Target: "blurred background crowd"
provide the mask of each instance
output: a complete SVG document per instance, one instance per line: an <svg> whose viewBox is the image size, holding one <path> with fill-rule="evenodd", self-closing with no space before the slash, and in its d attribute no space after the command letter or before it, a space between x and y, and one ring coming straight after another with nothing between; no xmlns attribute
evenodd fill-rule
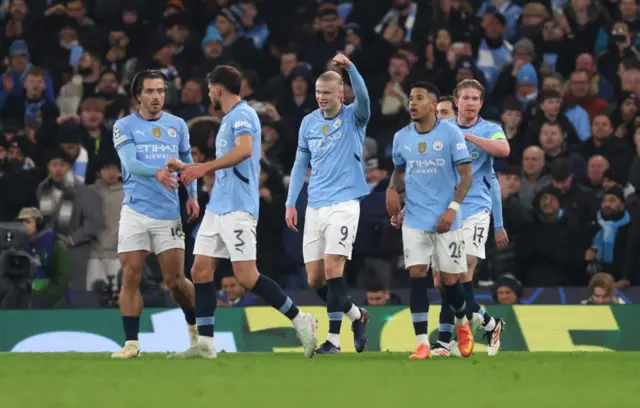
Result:
<svg viewBox="0 0 640 408"><path fill-rule="evenodd" d="M30 251L40 261L31 285L42 307L64 307L73 303L68 290L99 292L104 305L116 305L119 267L117 252L118 221L123 194L119 161L110 134L114 121L136 110L128 89L134 73L142 69L159 69L170 79L165 110L183 118L189 125L194 162L214 158L214 141L221 117L209 104L204 76L219 64L234 64L243 72L242 95L259 113L262 123L262 147L258 268L290 290L307 288L299 234L288 230L284 223L284 199L297 145L297 133L302 118L316 108L314 81L337 51L346 54L364 75L371 99L372 115L365 142L364 163L371 194L362 200L359 230L347 275L350 286L365 288L369 305L400 302L388 289L406 286L400 232L389 225L384 203L391 167L391 146L394 133L410 121L407 108L409 85L416 80L432 80L444 95L450 95L457 82L472 77L487 87L482 117L501 123L511 146L510 158L495 163L502 192L505 225L511 241L507 249L495 250L491 236L486 260L480 265L478 284L493 287L495 297L515 302L525 286L590 286L590 302L617 302L613 291L640 284L640 230L637 210L640 187L640 25L637 0L341 0L0 0L0 54L3 64L0 77L0 222L22 220L31 234ZM216 276L223 306L252 304L257 301L236 283L227 264ZM147 306L164 295L156 259L150 255L142 284ZM208 176L198 182L200 207L205 208L214 180ZM198 222L185 225L188 272ZM452 98L442 97L437 110L441 118L456 115ZM306 203L304 188L297 205L303 226ZM345 91L347 102L354 100L348 82Z"/></svg>

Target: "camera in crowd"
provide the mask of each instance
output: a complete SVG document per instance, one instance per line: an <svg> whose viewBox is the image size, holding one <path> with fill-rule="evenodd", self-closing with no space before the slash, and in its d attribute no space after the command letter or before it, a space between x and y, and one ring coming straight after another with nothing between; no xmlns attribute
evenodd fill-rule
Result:
<svg viewBox="0 0 640 408"><path fill-rule="evenodd" d="M0 223L0 279L8 281L16 284L27 283L31 281L34 268L34 259L29 253L29 235L21 223Z"/></svg>

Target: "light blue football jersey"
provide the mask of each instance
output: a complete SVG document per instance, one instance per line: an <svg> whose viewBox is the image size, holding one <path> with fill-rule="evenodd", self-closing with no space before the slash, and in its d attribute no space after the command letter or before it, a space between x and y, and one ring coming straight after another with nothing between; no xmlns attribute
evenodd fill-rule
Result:
<svg viewBox="0 0 640 408"><path fill-rule="evenodd" d="M344 105L338 115L332 119L325 119L319 109L306 116L302 122L299 134L299 148L308 149L311 156L310 163L312 170L308 188L308 205L312 208L316 209L363 197L369 193L362 161L362 156L364 148L364 140L367 123L359 121L354 112L354 105Z"/></svg>
<svg viewBox="0 0 640 408"><path fill-rule="evenodd" d="M156 120L146 120L138 113L131 114L119 120L114 124L113 133L114 146L117 150L129 144L135 144L137 160L157 168L164 168L167 161L172 158L179 158L190 153L190 148L188 128L184 120L176 116L163 112L160 118ZM178 193L177 189L169 191L153 176L145 177L128 173L123 162L122 167L122 175L124 183L124 198L123 205L127 205L134 211L155 219L168 220L180 219L180 213Z"/></svg>
<svg viewBox="0 0 640 408"><path fill-rule="evenodd" d="M407 126L396 133L393 142L393 162L396 167L404 166L406 170L405 179L406 189L405 193L406 213L403 224L415 229L434 233L438 219L447 209L449 205L453 200L459 181L459 175L455 166L470 162L469 153L463 135L458 128L438 119L430 132L422 133L418 132L414 123ZM451 228L452 231L460 228L462 218L459 211Z"/></svg>
<svg viewBox="0 0 640 408"><path fill-rule="evenodd" d="M249 135L253 136L252 156L234 166L215 171L215 182L207 208L210 212L220 215L236 211L249 212L257 221L259 216L259 187L261 148L261 126L259 118L255 110L244 101L240 101L223 117L216 138L216 158L222 157L234 148L236 138L242 135Z"/></svg>
<svg viewBox="0 0 640 408"><path fill-rule="evenodd" d="M330 119L325 119L320 109L315 110L303 119L299 132L298 149L310 152L310 164L312 168L308 189L308 205L312 208L316 209L355 199L359 199L369 194L362 158L366 129L370 116L370 105L368 93L365 83L355 66L351 65L347 70L350 77L356 98L355 102L349 105L343 105L337 116ZM295 205L290 198L288 205Z"/></svg>
<svg viewBox="0 0 640 408"><path fill-rule="evenodd" d="M467 146L472 162L473 183L467 195L462 204L461 209L463 220L481 212L490 212L492 209L492 204L491 187L492 181L496 176L493 167L494 158L489 154L474 144L467 141ZM469 127L465 127L458 124L456 117L446 120L451 124L460 128L462 134L469 133L478 137L493 140L507 140L504 132L500 125L483 119L479 117L475 124Z"/></svg>

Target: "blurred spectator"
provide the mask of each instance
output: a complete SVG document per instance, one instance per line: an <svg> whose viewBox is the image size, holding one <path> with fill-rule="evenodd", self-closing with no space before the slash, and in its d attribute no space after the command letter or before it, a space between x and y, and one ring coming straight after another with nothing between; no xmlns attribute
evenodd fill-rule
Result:
<svg viewBox="0 0 640 408"><path fill-rule="evenodd" d="M590 75L592 88L595 94L598 97L608 102L614 101L615 97L615 90L611 82L606 77L598 74L594 56L588 53L583 53L578 56L576 60L576 70L582 70L586 72Z"/></svg>
<svg viewBox="0 0 640 408"><path fill-rule="evenodd" d="M619 297L616 294L615 282L613 278L609 273L603 272L594 275L589 282L588 288L589 290L589 297L581 302L581 304L607 305L616 304L625 304L625 302Z"/></svg>
<svg viewBox="0 0 640 408"><path fill-rule="evenodd" d="M82 290L86 289L87 267L91 246L98 236L103 225L102 212L102 204L99 195L87 187L78 179L74 176L72 170L73 160L64 150L56 150L50 154L47 165L48 176L38 187L36 193L40 208L47 226L53 229L65 242L69 248L70 258L73 266L72 270L71 285L72 289Z"/></svg>
<svg viewBox="0 0 640 408"><path fill-rule="evenodd" d="M640 264L640 257L638 253L640 242L640 230L637 226L637 221L631 217L625 206L625 200L623 190L618 187L614 187L604 192L600 210L597 215L597 221L600 227L585 255L585 261L589 262L589 271L605 272L613 276L616 282L616 288L623 289L632 283L637 283L640 276L638 272Z"/></svg>
<svg viewBox="0 0 640 408"><path fill-rule="evenodd" d="M46 82L44 69L34 67L27 71L24 81L24 92L18 95L11 92L13 86L13 79L9 76L5 76L3 84L3 88L8 95L0 107L0 116L3 121L13 119L23 124L36 124L36 126L45 126L49 123L53 122L58 117L59 111L53 100L48 99L45 92Z"/></svg>
<svg viewBox="0 0 640 408"><path fill-rule="evenodd" d="M57 104L60 109L61 114L66 115L77 114L81 101L85 98L96 95L102 69L101 59L98 55L88 51L85 51L79 61L78 65L77 72L68 83L62 86L57 102Z"/></svg>
<svg viewBox="0 0 640 408"><path fill-rule="evenodd" d="M473 35L471 38L474 55L477 55L476 62L478 67L483 74L486 82L488 93L492 93L497 82L502 69L513 61L512 52L513 47L504 37L505 28L507 21L504 15L494 7L487 9L481 20L477 35Z"/></svg>
<svg viewBox="0 0 640 408"><path fill-rule="evenodd" d="M382 280L376 279L372 279L365 284L366 300L362 303L367 306L375 306L396 305L401 304L400 298L396 295L390 292L389 288L384 284Z"/></svg>
<svg viewBox="0 0 640 408"><path fill-rule="evenodd" d="M10 94L18 97L23 97L24 86L27 74L34 66L30 61L30 55L28 46L26 41L22 40L15 40L10 44L8 56L9 61L8 70L0 75L0 82L3 86L0 89L0 108L1 110ZM44 73L44 94L47 99L51 101L55 100L53 84L46 70Z"/></svg>
<svg viewBox="0 0 640 408"><path fill-rule="evenodd" d="M259 298L252 293L247 291L240 284L234 276L226 276L222 278L222 288L218 293L217 306L230 307L244 307L259 305Z"/></svg>
<svg viewBox="0 0 640 408"><path fill-rule="evenodd" d="M282 91L281 98L278 102L277 107L277 112L284 117L290 127L294 129L298 129L303 118L317 108L317 104L314 96L315 90L312 73L309 67L305 65L301 65L292 69L284 85L285 89Z"/></svg>
<svg viewBox="0 0 640 408"><path fill-rule="evenodd" d="M582 280L579 274L582 269L582 256L583 250L579 244L580 231L576 224L561 206L561 192L552 187L547 187L540 192L534 200L535 214L532 224L527 228L525 240L521 240L521 262L525 269L522 275L522 282L528 286L576 286L581 284Z"/></svg>
<svg viewBox="0 0 640 408"><path fill-rule="evenodd" d="M104 100L106 106L104 112L104 127L107 131L111 131L116 120L125 116L129 108L129 101L123 88L119 85L116 73L112 71L104 70L101 74L96 90L96 96Z"/></svg>
<svg viewBox="0 0 640 408"><path fill-rule="evenodd" d="M229 63L232 60L231 51L224 48L223 39L218 30L215 26L209 26L206 33L203 38L201 43L202 53L202 57L193 68L191 72L191 77L194 78L204 79L208 73L212 71L218 65Z"/></svg>
<svg viewBox="0 0 640 408"><path fill-rule="evenodd" d="M523 287L521 282L512 275L508 274L500 276L494 285L493 290L493 298L498 304L505 305L514 305L519 303L523 295Z"/></svg>
<svg viewBox="0 0 640 408"><path fill-rule="evenodd" d="M572 101L568 101L564 100L561 106L561 111L569 120L575 129L580 140L583 141L587 140L591 135L591 126L589 116L586 110L576 103ZM563 95L564 83L562 77L558 74L550 74L543 79L542 90L553 90Z"/></svg>
<svg viewBox="0 0 640 408"><path fill-rule="evenodd" d="M522 184L520 176L522 170L517 166L512 166L506 165L498 172L498 181L500 186L503 212L503 219L505 228L509 235L509 243L507 247L499 249L491 245L488 253L493 267L494 276L499 276L506 274L521 275L522 265L519 264L518 255L518 250L521 239L528 239L528 237L523 237L528 225L532 221L529 209L523 205L519 196ZM490 240L487 242L494 242Z"/></svg>
<svg viewBox="0 0 640 408"><path fill-rule="evenodd" d="M2 175L0 178L0 196L3 198L0 201L0 221L9 221L14 219L22 208L27 207L36 206L37 202L35 192L41 177L41 170L36 169L28 162L27 157L22 147L28 143L23 136L10 144L5 140L0 139L0 143L5 151L5 157L3 161Z"/></svg>
<svg viewBox="0 0 640 408"><path fill-rule="evenodd" d="M585 160L577 153L571 152L567 146L562 127L558 122L545 122L540 129L539 142L541 147L545 155L545 163L551 164L556 158L567 158L572 163L572 172L577 182L584 182L586 178L585 171Z"/></svg>
<svg viewBox="0 0 640 408"><path fill-rule="evenodd" d="M569 82L568 90L565 96L565 100L571 101L576 103L586 110L593 121L596 115L604 113L608 108L608 103L594 94L592 87L592 77L590 73L584 70L580 70L576 69L571 75Z"/></svg>
<svg viewBox="0 0 640 408"><path fill-rule="evenodd" d="M637 95L633 92L622 92L618 102L618 107L610 116L612 124L615 130L614 135L619 138L625 140L627 147L634 148L633 139L633 135L638 127L639 108L640 102Z"/></svg>
<svg viewBox="0 0 640 408"><path fill-rule="evenodd" d="M574 127L566 116L561 114L561 109L562 99L560 93L553 90L543 90L540 97L539 109L532 109L533 116L528 124L528 129L525 138L527 145L535 144L539 139L543 125L550 122L558 125L561 137L560 141L562 150L567 150L579 144L580 140Z"/></svg>
<svg viewBox="0 0 640 408"><path fill-rule="evenodd" d="M110 156L99 157L99 163L96 167L98 174L97 180L89 188L99 195L102 205L102 215L103 225L91 247L87 269L87 284L86 288L90 291L95 281L100 280L114 283L120 268L120 263L117 250L120 213L121 206L124 199L124 192L121 177L119 159L115 156Z"/></svg>
<svg viewBox="0 0 640 408"><path fill-rule="evenodd" d="M550 168L550 172L552 180L551 184L555 190L555 197L559 199L561 207L566 214L564 215L572 218L577 221L580 225L584 226L595 220L595 214L597 206L597 200L594 193L587 188L577 182L573 173L571 160L567 158L558 158L551 163Z"/></svg>
<svg viewBox="0 0 640 408"><path fill-rule="evenodd" d="M633 157L633 152L628 149L627 144L624 140L614 135L614 130L610 118L605 114L599 114L594 117L592 124L592 137L583 143L581 152L587 159L597 154L601 155L607 159L614 170L623 172L630 167Z"/></svg>
<svg viewBox="0 0 640 408"><path fill-rule="evenodd" d="M201 84L194 80L190 80L185 83L180 92L180 99L179 103L173 113L186 121L188 121L204 114L206 110L203 104L203 90Z"/></svg>
<svg viewBox="0 0 640 408"><path fill-rule="evenodd" d="M527 209L533 209L533 201L535 196L545 187L551 184L551 175L546 171L544 150L537 146L529 146L524 152L522 162L522 177L520 181L519 191L518 195L520 203Z"/></svg>
<svg viewBox="0 0 640 408"><path fill-rule="evenodd" d="M603 184L605 171L609 168L609 163L605 157L597 155L590 158L587 164L587 181L586 185L593 190L596 194L598 198L601 198L603 193Z"/></svg>
<svg viewBox="0 0 640 408"><path fill-rule="evenodd" d="M30 255L35 259L37 266L33 275L32 286L37 307L42 308L64 308L69 306L68 295L72 266L67 247L63 241L59 239L53 231L45 226L43 215L36 207L24 207L16 218L23 223L30 237Z"/></svg>

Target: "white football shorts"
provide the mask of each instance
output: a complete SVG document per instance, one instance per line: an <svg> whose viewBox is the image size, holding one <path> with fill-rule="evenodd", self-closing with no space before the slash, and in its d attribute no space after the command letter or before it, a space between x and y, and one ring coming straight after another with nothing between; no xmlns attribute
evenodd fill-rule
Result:
<svg viewBox="0 0 640 408"><path fill-rule="evenodd" d="M220 215L206 211L197 234L194 249L194 254L215 258L228 259L232 262L243 261L255 261L257 250L257 238L256 234L257 222L250 213L242 211L236 211Z"/></svg>
<svg viewBox="0 0 640 408"><path fill-rule="evenodd" d="M485 259L485 246L488 238L488 234L490 226L490 213L485 211L472 215L462 222L462 229L464 233L465 246L467 255L471 255L481 259Z"/></svg>
<svg viewBox="0 0 640 408"><path fill-rule="evenodd" d="M348 201L317 209L307 207L306 211L303 235L303 255L305 263L323 259L327 255L341 255L351 259L353 244L355 240L359 221L360 209L360 204L357 199Z"/></svg>
<svg viewBox="0 0 640 408"><path fill-rule="evenodd" d="M155 219L136 212L126 205L122 207L120 218L118 237L118 253L123 253L142 250L151 252L158 254L170 249L180 249L184 250L185 246L184 234L182 230L182 224L180 219L172 220L165 220Z"/></svg>
<svg viewBox="0 0 640 408"><path fill-rule="evenodd" d="M464 236L461 229L447 232L442 234L414 229L407 226L403 225L402 230L403 245L404 251L405 269L417 265L431 265L434 270L439 270L445 273L458 274L465 273L467 269Z"/></svg>

